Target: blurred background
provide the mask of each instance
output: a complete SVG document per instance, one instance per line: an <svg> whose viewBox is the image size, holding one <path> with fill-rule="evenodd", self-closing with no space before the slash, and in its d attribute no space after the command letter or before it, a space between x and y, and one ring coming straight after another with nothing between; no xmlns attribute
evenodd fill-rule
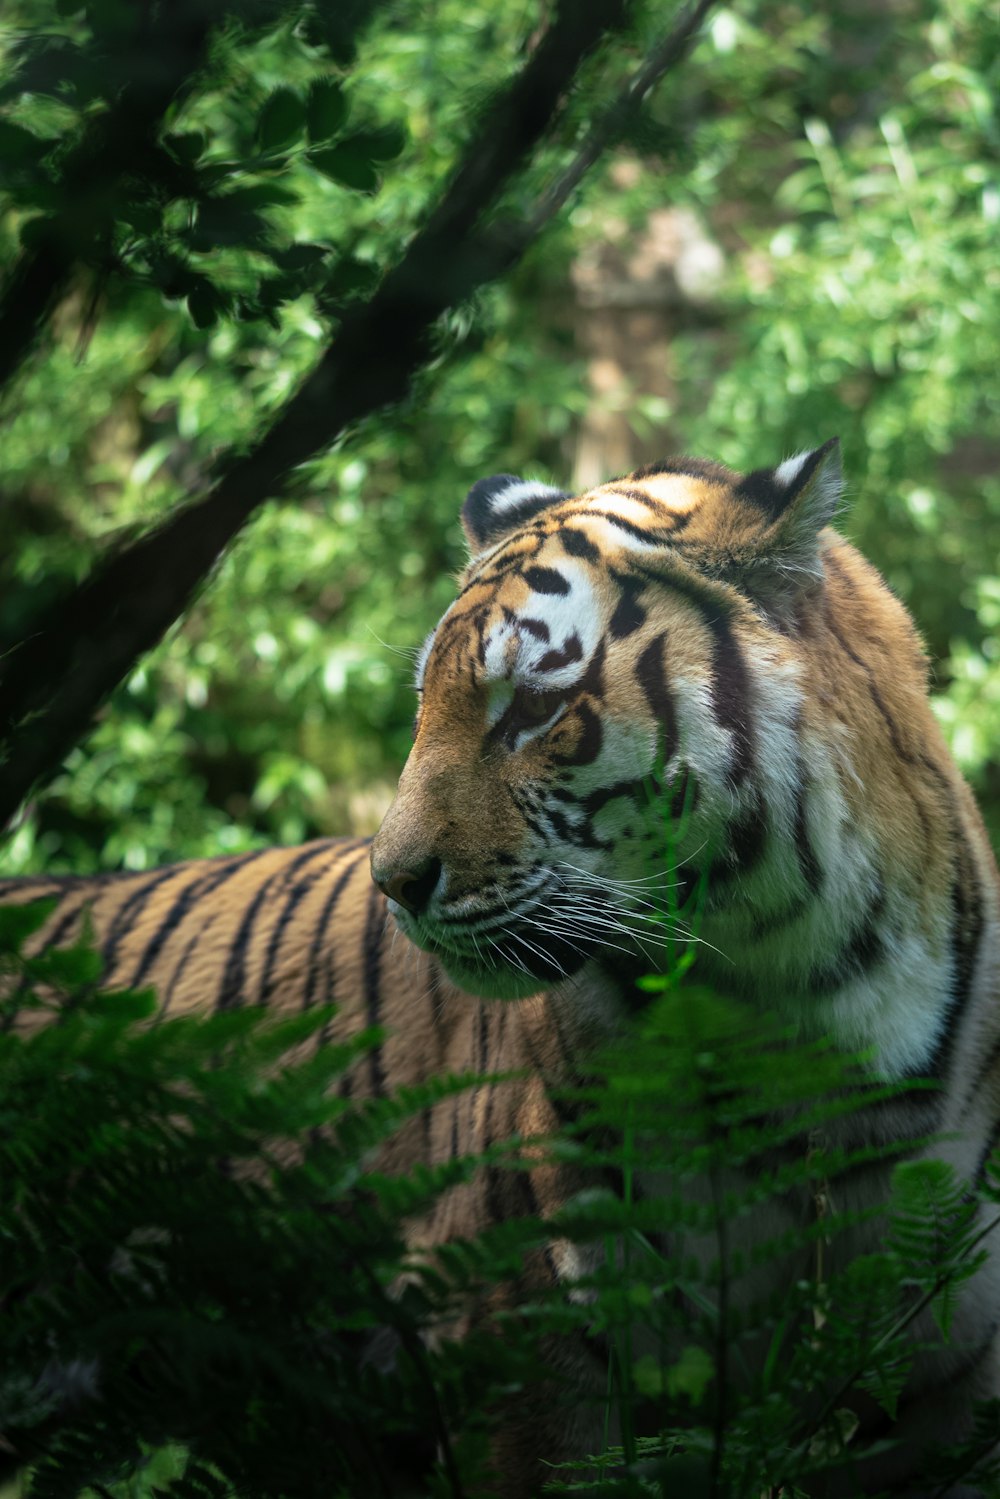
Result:
<svg viewBox="0 0 1000 1499"><path fill-rule="evenodd" d="M714 9L696 52L659 90L625 140L591 173L571 210L538 241L516 273L441 326L439 354L402 408L373 419L300 474L291 499L265 508L222 562L195 606L112 697L94 731L25 810L2 854L5 872L125 867L376 828L410 745L412 653L449 602L465 555L457 516L466 488L484 474L513 471L577 489L678 451L714 458L744 471L841 435L849 500L839 523L913 610L931 655L936 712L1000 842L1000 9L978 0L832 0L823 7L756 3ZM329 326L308 290L265 317L216 317L204 298L136 277L81 280L59 306L48 341L6 392L0 462L0 633L23 638L43 606L107 548L204 487L217 453L244 445L322 352ZM477 103L519 66L546 7L488 0L383 5L342 83L352 117L400 130L401 151L362 192L292 161L290 201L273 207L287 232L304 244L335 232L360 287L398 254L462 148ZM295 25L243 39L216 84L193 92L175 124L220 160L240 158L274 89L309 81L316 62L308 34ZM71 6L13 2L0 39L0 60L30 25L82 26ZM647 3L631 41L601 60L601 81L628 73L671 9ZM43 95L15 99L9 119L55 123L64 104ZM24 213L0 196L0 254L12 258ZM519 186L526 203L574 143L564 139Z"/></svg>

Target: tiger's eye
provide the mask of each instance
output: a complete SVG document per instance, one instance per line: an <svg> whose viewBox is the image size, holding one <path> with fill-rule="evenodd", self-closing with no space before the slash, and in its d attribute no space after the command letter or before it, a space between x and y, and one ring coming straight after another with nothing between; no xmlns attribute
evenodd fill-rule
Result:
<svg viewBox="0 0 1000 1499"><path fill-rule="evenodd" d="M511 724L515 727L531 727L545 723L557 710L565 700L565 695L560 691L535 691L525 688L518 688L515 693L509 711Z"/></svg>

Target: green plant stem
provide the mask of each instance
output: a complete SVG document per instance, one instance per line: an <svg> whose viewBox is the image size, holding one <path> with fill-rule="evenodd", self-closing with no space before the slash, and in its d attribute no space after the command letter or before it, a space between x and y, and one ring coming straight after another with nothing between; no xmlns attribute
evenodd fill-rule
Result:
<svg viewBox="0 0 1000 1499"><path fill-rule="evenodd" d="M730 1283L729 1274L729 1241L727 1220L723 1208L721 1188L718 1177L718 1166L716 1161L709 1172L716 1223L716 1232L719 1254L719 1274L717 1286L717 1315L714 1344L714 1359L716 1371L716 1397L713 1418L713 1438L709 1480L709 1499L719 1499L720 1495L728 1416L728 1395L727 1360L728 1351Z"/></svg>
<svg viewBox="0 0 1000 1499"><path fill-rule="evenodd" d="M793 1461L804 1455L810 1443L868 1367L872 1358L909 1326L927 1307L949 1282L951 1272L942 1272L907 1312L903 1313L865 1352L864 1359L827 1399L806 1433L789 1457ZM1000 1213L974 1235L960 1256L959 1263L967 1259L983 1240L1000 1225Z"/></svg>
<svg viewBox="0 0 1000 1499"><path fill-rule="evenodd" d="M447 1424L433 1376L427 1364L426 1351L421 1341L404 1318L393 1314L395 1309L390 1302L387 1311L387 1320L399 1336L404 1349L423 1379L430 1394L433 1428L447 1474L452 1499L465 1499L465 1494L454 1453ZM363 1273L370 1286L373 1299L384 1299L383 1289L367 1266L362 1266Z"/></svg>

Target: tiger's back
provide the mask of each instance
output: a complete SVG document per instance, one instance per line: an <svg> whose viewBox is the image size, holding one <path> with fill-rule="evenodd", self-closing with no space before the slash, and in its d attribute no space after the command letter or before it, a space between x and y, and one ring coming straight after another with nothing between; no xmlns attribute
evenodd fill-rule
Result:
<svg viewBox="0 0 1000 1499"><path fill-rule="evenodd" d="M143 872L73 877L22 877L0 880L0 905L54 899L54 909L26 946L29 953L91 940L103 961L102 987L155 990L159 1018L255 1006L286 1017L320 1004L337 1009L321 1040L346 1039L371 1026L386 1033L346 1072L339 1086L348 1095L373 1098L436 1077L531 1067L536 1081L517 1087L485 1084L441 1101L423 1115L419 1129L400 1133L387 1150L386 1164L401 1171L414 1161L443 1162L511 1135L549 1133L556 1121L540 1079L569 1072L542 993L512 1014L460 992L435 960L397 932L369 868L371 838L318 840L299 846L187 861ZM486 1213L461 1218L452 1202L441 1210L452 1229L428 1224L420 1233L425 1241L487 1224ZM523 1188L508 1205L511 1211L537 1211L539 1203L524 1201ZM511 1189L496 1178L494 1192Z"/></svg>

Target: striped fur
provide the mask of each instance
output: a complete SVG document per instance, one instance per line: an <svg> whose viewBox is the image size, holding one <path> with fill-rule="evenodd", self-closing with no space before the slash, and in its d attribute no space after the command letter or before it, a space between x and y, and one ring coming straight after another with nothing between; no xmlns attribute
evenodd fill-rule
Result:
<svg viewBox="0 0 1000 1499"><path fill-rule="evenodd" d="M974 802L946 749L928 703L924 653L910 618L872 567L828 525L841 493L836 442L746 477L698 459L664 463L574 498L504 476L475 486L463 514L473 554L459 594L420 655L421 710L414 747L373 849L373 869L400 927L471 993L514 998L551 983L550 1008L581 1042L614 1028L636 999L629 979L650 966L662 929L650 921L650 870L664 871L664 803L675 810L672 856L683 895L707 878L698 974L722 990L785 1016L804 1035L830 1034L848 1050L870 1050L878 1072L892 1079L935 1078L942 1085L837 1125L830 1142L853 1146L955 1132L938 1150L975 1182L1000 1134L1000 879ZM864 1470L865 1487L919 1495L919 1442L956 1436L973 1399L1000 1393L1000 1249L996 1248L962 1300L951 1349L918 1358L896 1429L901 1447ZM768 1237L810 1221L811 1201L771 1204L741 1237ZM838 1206L865 1207L887 1198L889 1165L837 1185ZM559 1269L570 1277L581 1260L565 1253Z"/></svg>
<svg viewBox="0 0 1000 1499"><path fill-rule="evenodd" d="M614 1031L637 1001L632 978L656 963L663 929L650 915L663 893L664 803L675 812L672 860L683 894L707 879L699 975L752 1004L782 1009L803 1034L830 1033L852 1050L867 1047L890 1078L937 1077L943 1087L844 1124L842 1142L891 1141L939 1129L955 1136L939 1148L972 1182L1000 1136L1000 882L979 816L930 714L922 649L909 617L876 573L828 524L841 491L835 443L745 477L699 459L667 462L577 497L507 476L478 483L463 512L473 554L458 597L420 653L421 706L414 747L370 857L364 842L329 841L127 876L0 885L0 898L59 897L40 943L71 941L88 907L113 983L156 985L167 1012L253 1003L291 1010L334 998L341 1033L378 1019L388 1039L346 1081L357 1092L377 1093L442 1070L529 1068L524 1083L482 1087L441 1105L394 1148L393 1165L475 1149L510 1132L547 1133L557 1122L545 1083L570 1076L595 1039ZM919 1441L955 1435L973 1398L1000 1392L1000 1354L995 1335L1000 1259L992 1256L961 1301L951 1350L920 1358L900 1409L898 1450L864 1470L865 1488L919 1496ZM552 1211L577 1184L551 1166L523 1177L494 1173L447 1199L414 1237L429 1244L519 1211ZM599 1442L580 1406L572 1417L537 1400L499 1437L496 1461L508 1499L536 1491L539 1459L573 1455ZM844 1208L883 1199L889 1169L872 1168L839 1194ZM754 1229L763 1235L802 1223L812 1204L785 1201ZM556 1245L525 1276L571 1278L580 1261ZM585 1357L563 1347L559 1356L583 1379Z"/></svg>

